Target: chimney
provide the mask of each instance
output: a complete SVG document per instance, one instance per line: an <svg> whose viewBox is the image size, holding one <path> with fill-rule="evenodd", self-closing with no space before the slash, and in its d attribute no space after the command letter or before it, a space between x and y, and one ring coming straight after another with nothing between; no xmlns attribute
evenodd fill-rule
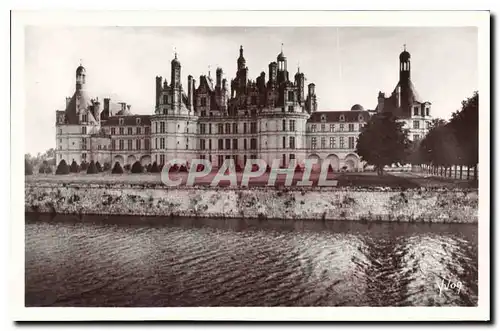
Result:
<svg viewBox="0 0 500 331"><path fill-rule="evenodd" d="M216 70L216 87L220 89L221 89L222 81L222 77L223 71L219 66Z"/></svg>
<svg viewBox="0 0 500 331"><path fill-rule="evenodd" d="M160 98L162 87L162 77L160 76L156 76L156 84L155 88L156 96L156 107L158 107L160 102Z"/></svg>
<svg viewBox="0 0 500 331"><path fill-rule="evenodd" d="M66 108L68 106L71 101L71 97L66 97Z"/></svg>
<svg viewBox="0 0 500 331"><path fill-rule="evenodd" d="M193 78L190 74L188 77L188 108L189 110L193 110L193 103L194 85Z"/></svg>
<svg viewBox="0 0 500 331"><path fill-rule="evenodd" d="M377 109L379 113L383 112L384 109L385 95L383 92L379 91L378 98L378 102Z"/></svg>

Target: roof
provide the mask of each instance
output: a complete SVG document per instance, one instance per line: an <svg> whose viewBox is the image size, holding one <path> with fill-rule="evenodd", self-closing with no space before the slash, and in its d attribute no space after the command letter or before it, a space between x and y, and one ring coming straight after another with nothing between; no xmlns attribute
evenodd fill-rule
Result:
<svg viewBox="0 0 500 331"><path fill-rule="evenodd" d="M422 103L422 101L415 87L410 79L408 79L408 81L410 92L411 104L413 104L413 102L417 102ZM394 87L393 93L397 93L398 86L399 88L401 84L401 82L398 82L398 83L395 88Z"/></svg>
<svg viewBox="0 0 500 331"><path fill-rule="evenodd" d="M78 113L85 111L88 115L88 122L95 122L94 116L93 116L92 112L88 111L90 106L92 106L92 103L86 92L83 90L77 90L72 97L65 110L66 118L68 124L79 124L79 118Z"/></svg>
<svg viewBox="0 0 500 331"><path fill-rule="evenodd" d="M352 110L348 111L320 111L312 112L308 122L316 122L321 123L323 117L325 122L359 122L359 115L363 116L363 121L368 121L370 116L368 111L361 111ZM344 118L344 121L339 120L343 114Z"/></svg>
<svg viewBox="0 0 500 331"><path fill-rule="evenodd" d="M129 116L113 116L109 117L103 125L104 126L118 126L120 125L119 120L123 118L123 126L136 126L137 124L136 119L138 118L142 119L141 120L140 126L147 125L151 125L151 116L153 115L131 115Z"/></svg>
<svg viewBox="0 0 500 331"><path fill-rule="evenodd" d="M360 111L364 110L364 107L359 104L356 104L351 107L351 111Z"/></svg>

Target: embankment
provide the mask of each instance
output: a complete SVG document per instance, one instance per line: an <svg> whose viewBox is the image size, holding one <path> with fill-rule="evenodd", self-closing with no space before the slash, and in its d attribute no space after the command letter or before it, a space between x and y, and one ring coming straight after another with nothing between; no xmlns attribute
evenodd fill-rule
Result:
<svg viewBox="0 0 500 331"><path fill-rule="evenodd" d="M410 189L406 190L382 188L315 188L284 190L259 188L245 189L212 188L208 187L180 188L169 188L155 184L69 184L34 182L27 182L25 186L25 211L43 213L125 215L172 216L238 218L283 219L354 220L369 221L373 220L415 222L477 223L478 215L478 190L426 189Z"/></svg>

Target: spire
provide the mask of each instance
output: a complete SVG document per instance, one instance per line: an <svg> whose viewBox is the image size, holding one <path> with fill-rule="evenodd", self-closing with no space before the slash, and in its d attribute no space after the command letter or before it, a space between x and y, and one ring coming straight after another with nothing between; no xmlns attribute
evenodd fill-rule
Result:
<svg viewBox="0 0 500 331"><path fill-rule="evenodd" d="M406 44L403 44L404 48L404 51L406 51Z"/></svg>
<svg viewBox="0 0 500 331"><path fill-rule="evenodd" d="M297 64L298 67L297 72L300 73L300 61L298 61Z"/></svg>
<svg viewBox="0 0 500 331"><path fill-rule="evenodd" d="M210 77L211 71L210 72L211 66L212 65L208 65L208 77Z"/></svg>

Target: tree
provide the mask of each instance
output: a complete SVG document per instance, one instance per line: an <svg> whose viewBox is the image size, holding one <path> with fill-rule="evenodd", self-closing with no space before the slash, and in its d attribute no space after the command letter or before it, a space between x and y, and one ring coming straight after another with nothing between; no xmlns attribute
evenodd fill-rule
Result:
<svg viewBox="0 0 500 331"><path fill-rule="evenodd" d="M95 165L97 170L97 172L102 172L103 170L103 169L100 163L99 162L98 160Z"/></svg>
<svg viewBox="0 0 500 331"><path fill-rule="evenodd" d="M96 174L98 171L96 167L96 165L92 159L87 169L87 174Z"/></svg>
<svg viewBox="0 0 500 331"><path fill-rule="evenodd" d="M407 151L409 143L407 131L403 129L403 123L397 121L395 117L389 113L383 113L372 116L369 121L362 129L357 141L356 152L366 162L375 166L379 175L382 175L384 166L396 163L403 163L407 157Z"/></svg>
<svg viewBox="0 0 500 331"><path fill-rule="evenodd" d="M131 172L134 173L143 173L144 169L141 163L139 162L141 161L137 161L132 165Z"/></svg>
<svg viewBox="0 0 500 331"><path fill-rule="evenodd" d="M78 165L74 159L73 160L70 167L70 172L73 173L78 173L79 171L80 170Z"/></svg>
<svg viewBox="0 0 500 331"><path fill-rule="evenodd" d="M28 159L25 158L25 175L32 175L33 173L33 168L31 164L28 160Z"/></svg>
<svg viewBox="0 0 500 331"><path fill-rule="evenodd" d="M86 171L88 168L89 165L85 160L81 162L80 169L82 171Z"/></svg>
<svg viewBox="0 0 500 331"><path fill-rule="evenodd" d="M109 162L105 162L103 166L103 171L107 171L111 169L111 164Z"/></svg>
<svg viewBox="0 0 500 331"><path fill-rule="evenodd" d="M59 164L56 170L56 175L58 175L69 174L69 170L70 170L65 160L63 159L62 159ZM44 163L46 162L48 161L44 161Z"/></svg>
<svg viewBox="0 0 500 331"><path fill-rule="evenodd" d="M111 172L113 174L121 174L123 173L123 169L120 164L119 162L115 162L115 164Z"/></svg>
<svg viewBox="0 0 500 331"><path fill-rule="evenodd" d="M151 167L150 172L152 173L156 173L160 172L160 170L156 161L155 161Z"/></svg>

